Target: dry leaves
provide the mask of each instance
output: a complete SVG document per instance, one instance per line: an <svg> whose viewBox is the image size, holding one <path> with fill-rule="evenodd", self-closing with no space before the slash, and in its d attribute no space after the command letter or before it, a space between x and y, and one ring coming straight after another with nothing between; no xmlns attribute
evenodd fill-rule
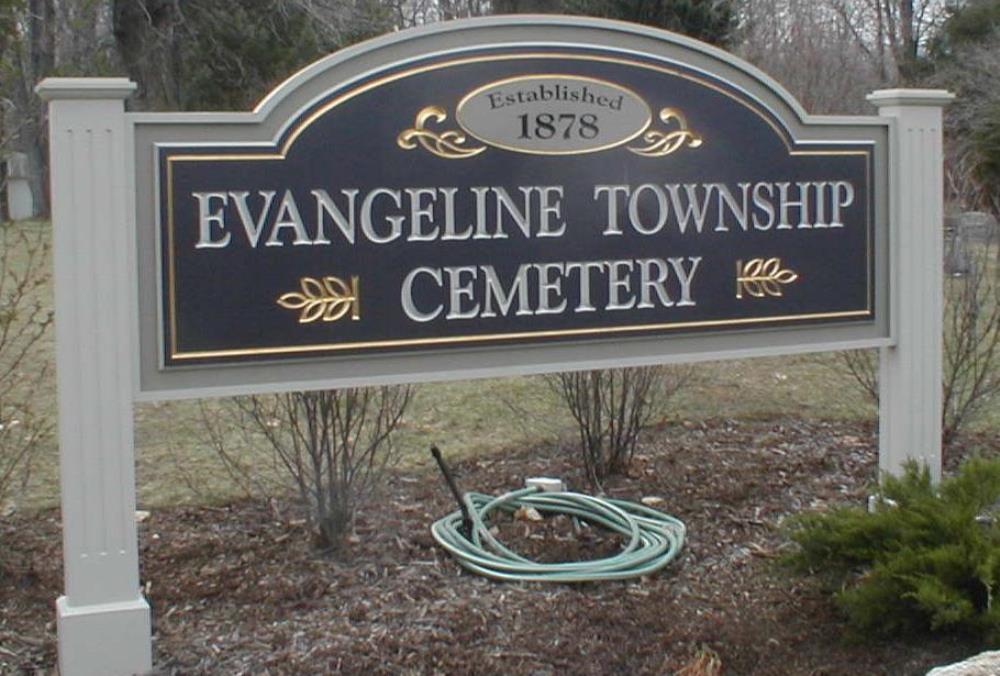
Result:
<svg viewBox="0 0 1000 676"><path fill-rule="evenodd" d="M392 477L383 494L357 521L355 543L340 557L324 557L311 548L308 526L294 505L245 502L222 507L162 508L140 525L142 573L154 611L156 664L159 674L604 674L762 675L833 674L918 674L971 652L968 646L922 641L918 644L859 645L842 641L842 625L827 597L806 579L791 577L771 561L786 544L778 526L784 518L814 504L863 503L876 472L872 431L859 425L781 421L690 423L664 426L642 443L643 471L635 478L609 481L609 496L632 500L662 498L654 507L685 520L690 534L681 557L662 572L639 581L557 586L500 583L466 573L436 546L429 534L430 522L455 508L441 477L429 469ZM55 663L54 602L62 587L59 516L54 512L14 515L0 523L0 674L53 668ZM528 557L603 557L625 545L594 527L579 526L565 516L534 520L526 514L491 524L500 539ZM524 477L556 474L576 486L586 485L566 452L541 446L461 463L463 487L497 494L521 485ZM998 439L982 439L979 448L1000 452Z"/></svg>

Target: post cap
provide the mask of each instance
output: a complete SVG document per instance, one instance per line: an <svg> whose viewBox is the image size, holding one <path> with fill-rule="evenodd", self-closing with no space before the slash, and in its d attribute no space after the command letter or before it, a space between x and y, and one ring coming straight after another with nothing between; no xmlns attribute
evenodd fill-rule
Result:
<svg viewBox="0 0 1000 676"><path fill-rule="evenodd" d="M138 86L127 78L89 78L49 77L42 80L35 88L35 92L45 101L64 99L127 99Z"/></svg>
<svg viewBox="0 0 1000 676"><path fill-rule="evenodd" d="M955 98L954 94L945 90L935 89L910 89L898 88L896 89L887 89L874 91L866 97L868 101L877 107L900 106L922 106L943 107L949 103Z"/></svg>

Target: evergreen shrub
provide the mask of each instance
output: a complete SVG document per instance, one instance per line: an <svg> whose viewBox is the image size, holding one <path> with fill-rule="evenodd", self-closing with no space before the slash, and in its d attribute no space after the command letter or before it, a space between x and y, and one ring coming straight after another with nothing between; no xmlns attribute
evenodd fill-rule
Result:
<svg viewBox="0 0 1000 676"><path fill-rule="evenodd" d="M880 637L920 635L929 632L948 632L972 636L995 644L1000 638L1000 605L996 598L1000 581L1000 461L975 458L965 462L958 473L934 486L926 469L910 464L901 477L886 476L882 489L882 497L873 513L858 507L841 507L825 513L809 513L793 519L789 534L798 547L786 560L799 570L818 574L828 583L850 626L864 636Z"/></svg>

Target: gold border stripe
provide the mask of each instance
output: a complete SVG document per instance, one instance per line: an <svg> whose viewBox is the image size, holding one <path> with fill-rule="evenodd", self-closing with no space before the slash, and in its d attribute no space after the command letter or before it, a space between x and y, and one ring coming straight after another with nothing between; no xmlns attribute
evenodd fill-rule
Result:
<svg viewBox="0 0 1000 676"><path fill-rule="evenodd" d="M499 334L468 335L418 339L397 339L349 343L337 343L267 348L224 350L189 352L173 355L176 360L232 356L243 356L265 354L289 354L319 351L338 351L342 350L415 345L435 345L462 342L472 343L547 337L588 335L598 333L619 333L729 325L744 325L754 323L769 323L807 319L829 319L871 315L868 310L838 312L727 320L707 320L691 322L666 323L631 326L596 327L583 329L547 330Z"/></svg>

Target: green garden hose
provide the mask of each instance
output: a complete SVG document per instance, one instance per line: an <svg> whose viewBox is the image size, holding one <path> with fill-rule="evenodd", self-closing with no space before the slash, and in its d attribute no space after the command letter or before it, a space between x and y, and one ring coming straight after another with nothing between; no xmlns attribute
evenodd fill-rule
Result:
<svg viewBox="0 0 1000 676"><path fill-rule="evenodd" d="M434 539L468 570L497 580L516 581L572 582L624 579L650 574L663 567L676 557L683 545L686 529L680 520L639 504L617 499L601 498L573 492L546 492L533 485L498 497L472 492L462 495L464 510L458 510L435 522L431 528ZM513 512L522 507L530 507L543 514L566 514L617 532L630 539L618 555L596 560L556 563L540 563L521 556L499 542L490 532L486 524L491 513L496 511Z"/></svg>

